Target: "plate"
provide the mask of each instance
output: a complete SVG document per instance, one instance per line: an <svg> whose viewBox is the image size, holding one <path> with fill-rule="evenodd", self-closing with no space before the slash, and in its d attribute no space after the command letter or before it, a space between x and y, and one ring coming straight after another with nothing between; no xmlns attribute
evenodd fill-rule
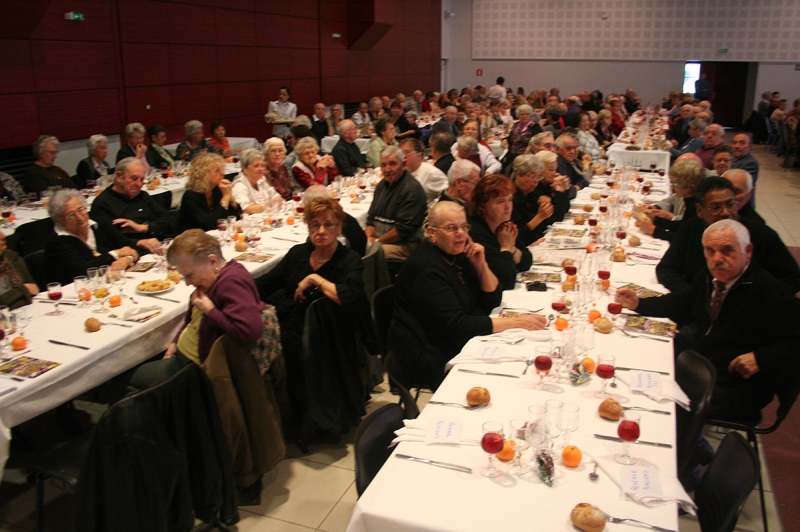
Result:
<svg viewBox="0 0 800 532"><path fill-rule="evenodd" d="M169 283L169 287L161 290L151 291L143 291L139 289L137 284L136 293L140 295L157 295L169 292L174 288L175 284L174 281L164 280Z"/></svg>

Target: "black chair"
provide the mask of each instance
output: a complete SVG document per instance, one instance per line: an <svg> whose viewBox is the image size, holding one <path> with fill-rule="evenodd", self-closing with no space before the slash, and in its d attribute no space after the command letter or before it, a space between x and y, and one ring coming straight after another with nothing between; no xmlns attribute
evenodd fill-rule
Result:
<svg viewBox="0 0 800 532"><path fill-rule="evenodd" d="M361 496L392 452L389 446L394 438L394 432L404 426L403 421L405 414L402 407L398 404L391 403L380 408L367 416L358 427L355 435L354 446L356 485L358 495Z"/></svg>
<svg viewBox="0 0 800 532"><path fill-rule="evenodd" d="M15 251L21 256L26 256L36 251L44 249L47 239L53 232L54 225L50 217L22 224L16 230L8 239L9 248Z"/></svg>
<svg viewBox="0 0 800 532"><path fill-rule="evenodd" d="M388 270L384 253L381 244L377 242L370 246L366 255L362 257L362 262L364 266L363 279L364 277L364 289L367 296L371 301L375 292L384 287L391 285L391 281Z"/></svg>
<svg viewBox="0 0 800 532"><path fill-rule="evenodd" d="M376 291L373 295L371 301L372 311L372 315L379 346L383 355L387 354L387 339L389 327L393 316L394 300L394 285L389 285Z"/></svg>
<svg viewBox="0 0 800 532"><path fill-rule="evenodd" d="M45 290L49 280L44 249L40 249L29 254L23 257L27 267L34 279L40 290Z"/></svg>
<svg viewBox="0 0 800 532"><path fill-rule="evenodd" d="M702 532L730 532L734 530L743 506L753 489L756 483L760 481L760 467L757 453L739 433L731 432L725 436L701 481L695 494L695 502L698 508L698 518Z"/></svg>
<svg viewBox="0 0 800 532"><path fill-rule="evenodd" d="M696 460L692 460L695 448L706 420L716 379L716 371L711 362L697 352L688 350L683 352L677 357L675 368L676 373L675 378L677 383L690 399L691 407L690 411L680 408L676 409L676 419L678 439L678 474L680 478L696 466Z"/></svg>
<svg viewBox="0 0 800 532"><path fill-rule="evenodd" d="M396 379L393 376L391 372L387 370L388 378L392 392L399 396L399 404L402 405L407 419L415 419L419 416L420 412L415 400L412 397L408 389ZM393 363L394 355L390 353L384 356L384 364L388 369Z"/></svg>
<svg viewBox="0 0 800 532"><path fill-rule="evenodd" d="M788 415L800 392L800 375L796 372L787 372L780 376L775 376L775 383L776 393L779 403L775 420L771 425L754 427L738 423L717 419L708 419L706 424L713 426L745 432L748 440L757 455L759 449L758 436L772 433L777 430ZM768 528L762 475L759 468L758 484L764 532L768 532Z"/></svg>

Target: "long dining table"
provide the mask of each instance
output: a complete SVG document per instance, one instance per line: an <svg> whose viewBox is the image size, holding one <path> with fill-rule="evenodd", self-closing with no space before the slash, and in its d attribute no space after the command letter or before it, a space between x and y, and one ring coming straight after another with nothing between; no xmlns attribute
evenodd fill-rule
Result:
<svg viewBox="0 0 800 532"><path fill-rule="evenodd" d="M678 530L677 503L649 506L634 502L621 488L626 467L615 463L613 456L622 450L622 442L599 439L594 435L616 437L618 423L600 417L597 410L602 400L595 395L603 381L593 374L588 383L577 385L548 376L545 390L536 389L539 377L533 367L525 374L525 358L533 355L536 347L566 338L550 324L548 331L519 336L519 344L489 337L473 338L453 361L453 367L416 420L406 425L419 431L417 438L403 437L355 506L347 532L452 531L518 530L571 531L570 512L578 503L591 503L612 516L636 519L671 530ZM554 452L555 468L552 488L543 482L536 469L522 476L510 473L511 464L499 464L502 475L492 479L482 475L488 456L480 446L482 424L489 421L501 422L509 438L509 422L514 418L528 419L528 406L545 404L550 398L579 406L579 421L568 442L582 450L582 463L576 467L564 466L556 444ZM640 411L641 440L665 444L659 447L633 443L631 453L639 460L638 471L659 479L665 493L683 492L676 478L675 402L658 402L631 389L631 378L645 374L616 370L616 388L608 389L623 406L659 410L663 413ZM674 380L673 340L644 334L632 339L621 331L622 313L610 334L593 333L595 346L577 355L577 361L607 353L616 357L616 366L664 373L660 378ZM564 247L584 248L587 237L581 237L579 246L569 239L588 226L575 224L572 216L585 215L583 205L591 205L602 226L607 218L597 212L597 201L591 195L604 190L606 178L600 177L577 195L568 218L552 226L545 242L531 248L534 256L532 271L564 279L558 253L581 260L582 249L557 250ZM639 233L630 218L626 237L619 242L629 255L625 262L611 262L610 289L633 283L663 294L668 291L656 280L653 258L663 256L668 244ZM502 304L491 315L510 311L552 314L551 300L558 283L548 282L546 292L527 291L522 283L503 294ZM466 405L467 391L476 386L487 388L491 397L488 407L470 410L456 405ZM659 200L670 191L668 181L654 173L643 176L654 183L649 200ZM437 443L436 426L458 427L462 435L449 443ZM462 472L402 458L398 455L438 461L472 470ZM569 319L569 329L593 328L585 315ZM613 295L603 293L592 307L609 316L606 308ZM627 530L629 525L608 523L607 530ZM523 452L523 464L533 459L533 450ZM630 246L632 234L642 241L640 248ZM630 196L638 202L644 198L635 191ZM589 477L592 470L600 475L596 482ZM585 281L596 282L596 271ZM609 254L609 250L598 250L594 254ZM456 403L454 407L433 402Z"/></svg>

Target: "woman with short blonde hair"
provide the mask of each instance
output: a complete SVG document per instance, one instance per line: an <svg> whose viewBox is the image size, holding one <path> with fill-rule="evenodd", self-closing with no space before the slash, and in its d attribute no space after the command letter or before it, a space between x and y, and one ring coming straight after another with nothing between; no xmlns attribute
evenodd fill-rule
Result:
<svg viewBox="0 0 800 532"><path fill-rule="evenodd" d="M207 231L217 228L217 220L233 216L239 217L243 211L232 194L232 184L224 175L225 161L220 155L213 153L205 153L197 156L193 161L189 180L186 185L179 212L179 231L197 228Z"/></svg>

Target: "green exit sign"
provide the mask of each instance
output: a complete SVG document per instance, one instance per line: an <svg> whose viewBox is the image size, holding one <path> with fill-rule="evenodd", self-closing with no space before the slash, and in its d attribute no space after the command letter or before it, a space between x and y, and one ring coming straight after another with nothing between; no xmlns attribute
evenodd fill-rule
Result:
<svg viewBox="0 0 800 532"><path fill-rule="evenodd" d="M69 12L64 14L65 21L66 20L81 21L85 20L85 17L83 13L77 12Z"/></svg>

